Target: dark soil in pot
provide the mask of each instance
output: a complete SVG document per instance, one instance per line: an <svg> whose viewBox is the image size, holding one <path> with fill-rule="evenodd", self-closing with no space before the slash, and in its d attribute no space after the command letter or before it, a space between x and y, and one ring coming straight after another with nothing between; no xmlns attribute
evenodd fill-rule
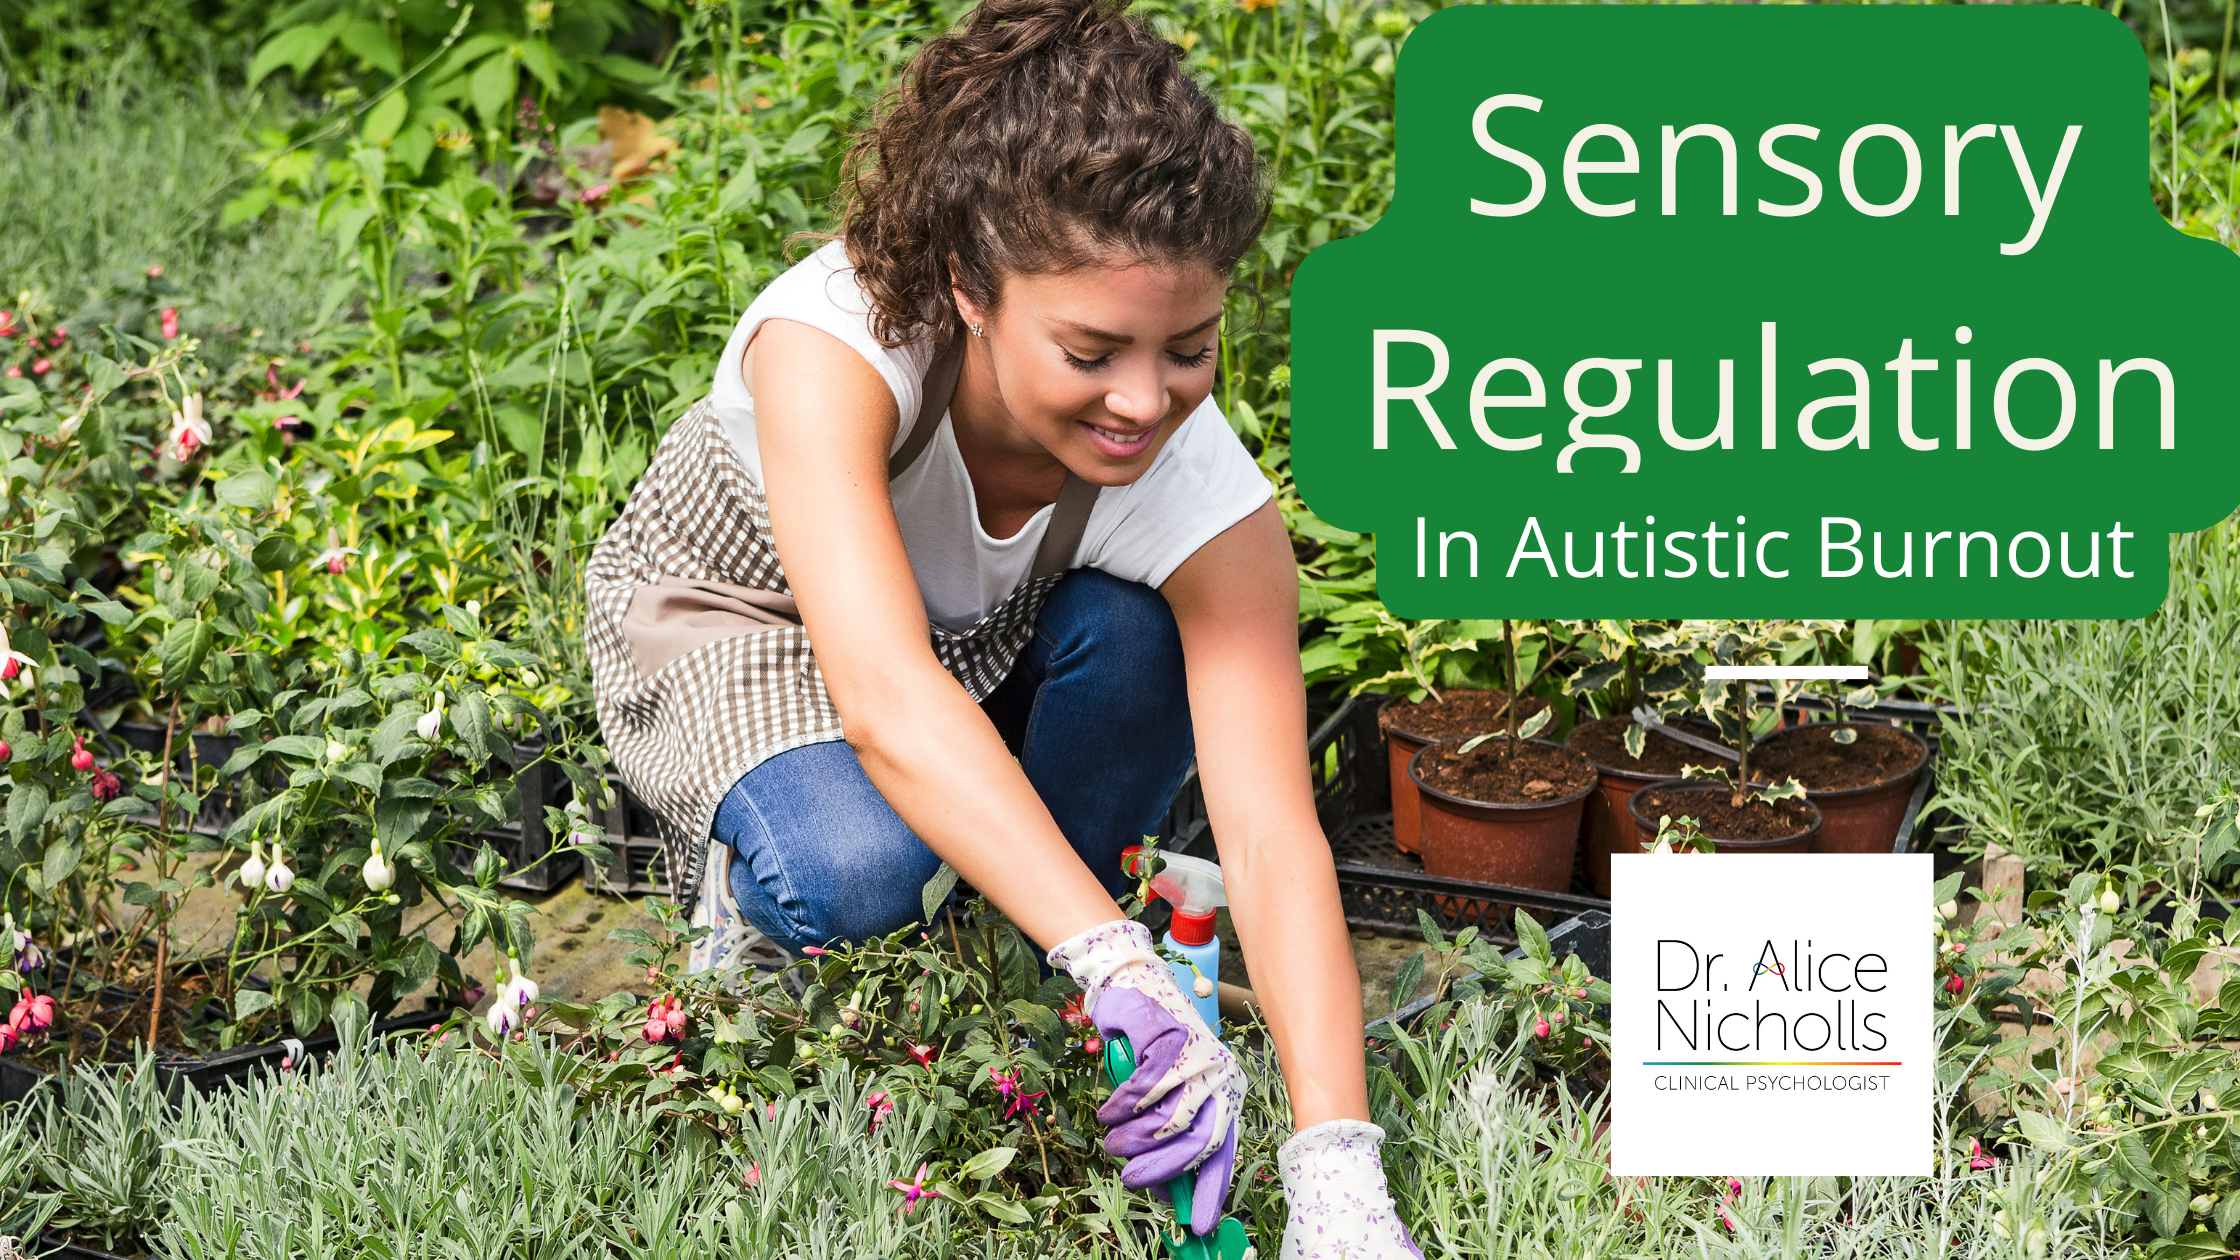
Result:
<svg viewBox="0 0 2240 1260"><path fill-rule="evenodd" d="M1626 751L1624 740L1627 731L1635 725L1632 718L1623 714L1578 724L1565 743L1585 755L1599 773L1599 789L1584 806L1582 832L1589 878L1599 896L1610 896L1610 857L1613 851L1634 851L1630 846L1635 829L1627 810L1632 793L1652 783L1679 777L1688 765L1712 766L1721 760L1653 731L1647 734L1642 757L1636 759ZM1705 724L1685 723L1686 730L1715 738L1715 730Z"/></svg>
<svg viewBox="0 0 2240 1260"><path fill-rule="evenodd" d="M1444 688L1436 701L1428 696L1419 701L1391 700L1379 711L1378 724L1386 740L1396 846L1404 853L1420 854L1420 808L1417 793L1408 773L1409 760L1425 745L1442 740L1465 738L1506 727L1508 692L1498 689ZM1548 706L1544 698L1528 697L1520 707L1519 721L1527 720Z"/></svg>
<svg viewBox="0 0 2240 1260"><path fill-rule="evenodd" d="M1410 763L1410 775L1422 801L1421 832L1426 873L1436 876L1557 892L1568 891L1576 856L1581 809L1598 782L1594 769L1580 753L1543 740L1524 741L1511 753L1504 739L1497 738L1460 757L1449 756L1460 740L1431 744L1418 751Z"/></svg>
<svg viewBox="0 0 2240 1260"><path fill-rule="evenodd" d="M1730 790L1713 782L1666 782L1635 791L1628 805L1641 844L1654 843L1660 816L1692 817L1721 853L1740 852L1758 853L1805 852L1822 825L1821 812L1808 801L1791 798L1774 802L1750 801L1739 807L1732 805Z"/></svg>
<svg viewBox="0 0 2240 1260"><path fill-rule="evenodd" d="M1751 752L1752 777L1774 783L1793 776L1806 787L1809 800L1821 810L1825 821L1812 846L1815 853L1891 853L1914 788L1928 761L1927 742L1911 731L1882 724L1817 722L1794 726L1769 736ZM1856 731L1857 738L1850 744L1838 744L1832 737L1838 730Z"/></svg>

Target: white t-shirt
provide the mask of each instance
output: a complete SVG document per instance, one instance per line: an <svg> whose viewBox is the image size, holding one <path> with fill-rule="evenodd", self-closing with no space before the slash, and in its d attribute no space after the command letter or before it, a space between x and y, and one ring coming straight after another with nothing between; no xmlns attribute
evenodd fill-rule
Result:
<svg viewBox="0 0 2240 1260"><path fill-rule="evenodd" d="M1102 489L1071 567L1087 566L1156 588L1199 547L1259 507L1272 493L1268 482L1209 395L1168 439L1144 474L1130 485ZM981 528L971 484L945 414L941 428L913 465L890 485L899 528L931 620L946 629L960 633L984 618L1027 578L1054 509L1046 506L1011 538L993 539ZM857 350L893 390L901 420L893 447L900 449L921 405L923 380L934 350L929 338L891 349L880 345L869 329L869 304L837 240L789 269L761 292L738 323L716 369L710 404L755 482L763 481L752 396L738 370L747 344L764 319L783 318L821 329Z"/></svg>

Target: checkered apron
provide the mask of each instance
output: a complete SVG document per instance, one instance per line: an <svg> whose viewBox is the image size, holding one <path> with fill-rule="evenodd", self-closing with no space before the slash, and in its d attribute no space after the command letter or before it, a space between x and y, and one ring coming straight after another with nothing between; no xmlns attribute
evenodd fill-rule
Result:
<svg viewBox="0 0 2240 1260"><path fill-rule="evenodd" d="M717 807L737 779L773 755L844 736L806 632L800 624L771 534L765 497L736 454L709 401L703 399L672 424L621 514L594 548L587 569L587 638L599 728L626 784L657 815L670 893L681 906L694 907L715 841L710 834ZM962 633L928 626L938 660L977 703L1006 678L1051 588L1074 562L1098 488L1069 474L1029 576L981 621ZM937 353L926 383L924 406L889 467L890 481L917 460L944 417L962 358L961 343Z"/></svg>

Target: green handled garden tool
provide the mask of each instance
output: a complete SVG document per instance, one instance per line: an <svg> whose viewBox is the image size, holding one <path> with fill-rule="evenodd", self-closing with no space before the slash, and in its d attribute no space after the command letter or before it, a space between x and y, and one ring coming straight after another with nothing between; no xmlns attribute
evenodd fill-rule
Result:
<svg viewBox="0 0 2240 1260"><path fill-rule="evenodd" d="M1179 1237L1163 1236L1171 1260L1244 1260L1252 1248L1241 1222L1225 1215L1214 1230L1202 1236L1189 1231L1196 1177L1193 1172L1185 1171L1168 1180L1167 1189L1177 1222L1184 1229ZM1110 1083L1116 1088L1132 1075L1137 1062L1126 1036L1117 1034L1105 1041L1104 1066Z"/></svg>

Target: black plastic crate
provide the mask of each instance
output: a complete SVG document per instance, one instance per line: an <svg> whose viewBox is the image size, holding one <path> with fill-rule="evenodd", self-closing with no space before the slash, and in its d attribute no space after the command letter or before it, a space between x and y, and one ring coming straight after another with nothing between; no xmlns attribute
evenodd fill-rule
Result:
<svg viewBox="0 0 2240 1260"><path fill-rule="evenodd" d="M614 805L599 811L605 832L604 844L614 856L609 863L586 863L583 868L586 888L618 896L669 895L664 850L657 819L650 808L632 794L618 773L609 772L608 785L614 796Z"/></svg>

